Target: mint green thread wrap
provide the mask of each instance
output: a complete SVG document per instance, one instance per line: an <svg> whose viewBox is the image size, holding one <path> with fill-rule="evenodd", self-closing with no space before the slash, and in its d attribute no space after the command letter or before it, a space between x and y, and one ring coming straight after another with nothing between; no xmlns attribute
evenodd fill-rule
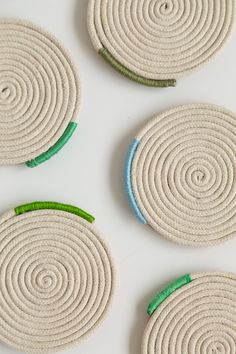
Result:
<svg viewBox="0 0 236 354"><path fill-rule="evenodd" d="M26 162L26 165L31 168L37 167L38 165L43 163L48 160L62 149L72 136L77 127L77 123L73 122L70 122L67 128L62 136L55 145L52 146L47 152L43 153L34 159L30 160L31 161Z"/></svg>
<svg viewBox="0 0 236 354"><path fill-rule="evenodd" d="M77 207L71 205L48 201L44 202L37 201L32 203L22 205L15 208L15 211L16 215L20 215L29 212L37 210L50 209L65 211L76 215L81 217L91 223L93 223L95 219L93 216L87 213L81 209Z"/></svg>
<svg viewBox="0 0 236 354"><path fill-rule="evenodd" d="M151 316L160 305L160 304L164 302L166 298L167 298L174 292L192 281L190 274L187 274L182 277L169 284L166 288L156 295L149 305L147 311L150 316Z"/></svg>

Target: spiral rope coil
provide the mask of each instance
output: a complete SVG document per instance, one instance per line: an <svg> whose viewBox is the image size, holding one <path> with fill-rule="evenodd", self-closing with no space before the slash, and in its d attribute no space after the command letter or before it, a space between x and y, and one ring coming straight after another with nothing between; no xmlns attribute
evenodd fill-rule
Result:
<svg viewBox="0 0 236 354"><path fill-rule="evenodd" d="M197 69L210 60L225 44L232 30L235 19L235 0L199 0L195 1L185 0L90 0L88 12L88 27L95 50L101 54L112 66L126 76L140 83L152 86L175 86L175 80Z"/></svg>
<svg viewBox="0 0 236 354"><path fill-rule="evenodd" d="M176 290L166 297L153 314L149 321L144 334L142 346L142 354L170 354L174 353L189 354L234 354L236 349L236 276L231 274L215 273L198 273L189 275L191 280L189 283Z"/></svg>
<svg viewBox="0 0 236 354"><path fill-rule="evenodd" d="M224 241L236 235L236 118L234 114L220 107L204 104L192 104L178 107L159 115L148 124L135 139L127 159L126 174L126 183L130 201L137 215L142 223L150 225L155 231L176 242L191 245L210 245Z"/></svg>
<svg viewBox="0 0 236 354"><path fill-rule="evenodd" d="M48 33L29 22L17 20L0 19L0 164L8 165L26 163L32 167L48 159L54 154L60 150L70 137L76 128L80 101L80 85L77 72L69 56L62 46ZM36 160L40 156L40 161Z"/></svg>
<svg viewBox="0 0 236 354"><path fill-rule="evenodd" d="M108 308L113 292L113 267L109 253L99 233L91 223L93 219L90 215L77 208L54 203L42 203L38 202L17 208L7 213L0 218L0 301L1 305L0 318L0 341L23 352L32 353L47 353L60 351L77 343L100 323Z"/></svg>

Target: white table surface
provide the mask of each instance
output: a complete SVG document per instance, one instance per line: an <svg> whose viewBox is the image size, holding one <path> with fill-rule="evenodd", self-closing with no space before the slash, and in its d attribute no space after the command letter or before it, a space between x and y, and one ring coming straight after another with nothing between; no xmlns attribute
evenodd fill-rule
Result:
<svg viewBox="0 0 236 354"><path fill-rule="evenodd" d="M26 202L37 200L51 200L74 204L93 214L96 218L96 223L110 246L116 264L118 278L115 297L108 316L100 328L75 348L68 350L65 354L81 353L86 354L140 354L141 337L147 321L146 308L149 300L163 284L188 272L207 270L220 270L236 272L236 239L222 245L210 248L193 249L172 244L139 223L135 218L128 205L122 181L124 158L130 142L142 125L155 114L174 105L195 102L204 102L222 105L236 112L236 31L224 50L213 62L202 70L179 81L176 88L162 89L149 88L133 83L119 75L95 53L91 44L86 25L87 0L0 0L0 16L5 17L16 17L29 20L44 27L56 36L71 53L79 68L82 86L82 106L78 131L67 146L55 158L33 170L23 167L0 167L0 213ZM8 354L16 352L0 344L0 354Z"/></svg>

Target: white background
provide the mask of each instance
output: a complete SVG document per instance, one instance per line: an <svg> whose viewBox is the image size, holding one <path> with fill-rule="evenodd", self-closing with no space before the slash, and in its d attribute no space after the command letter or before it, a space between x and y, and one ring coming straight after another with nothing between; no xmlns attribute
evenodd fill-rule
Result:
<svg viewBox="0 0 236 354"><path fill-rule="evenodd" d="M37 200L51 200L74 204L93 214L96 218L96 223L110 246L116 265L118 278L115 298L107 318L99 329L75 348L66 353L101 354L140 354L141 337L147 321L146 308L151 297L167 282L188 272L203 270L222 270L236 272L236 239L217 247L194 249L175 245L157 235L137 221L128 205L122 182L123 167L125 155L130 142L145 122L155 114L174 105L195 102L204 102L222 105L236 112L236 32L218 57L209 65L199 72L180 80L176 88L162 89L148 88L129 81L118 74L94 52L87 32L86 23L87 0L0 0L0 17L17 17L30 20L44 27L57 36L70 52L79 68L82 86L82 106L78 130L65 148L55 158L33 170L23 167L0 167L0 213L26 202ZM0 354L16 353L15 351L0 345Z"/></svg>

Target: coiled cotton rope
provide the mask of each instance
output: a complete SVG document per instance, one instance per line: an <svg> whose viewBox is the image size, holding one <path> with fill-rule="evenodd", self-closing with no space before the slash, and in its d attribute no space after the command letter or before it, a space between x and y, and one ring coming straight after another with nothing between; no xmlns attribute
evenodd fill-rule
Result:
<svg viewBox="0 0 236 354"><path fill-rule="evenodd" d="M91 223L94 219L89 215L77 208L60 204L47 202L38 202L19 207L7 213L0 218L0 301L1 305L0 318L0 341L23 352L36 353L47 353L59 351L77 343L100 323L106 312L113 293L113 267L109 253L99 233Z"/></svg>
<svg viewBox="0 0 236 354"><path fill-rule="evenodd" d="M142 350L142 354L200 354L234 354L236 346L236 276L231 274L213 273L205 273L203 274L192 274L180 279L182 286L175 290L178 281L172 284L162 292L161 296L163 301L158 306L150 319L144 334ZM188 279L185 285L183 282L184 278ZM154 300L158 301L158 296Z"/></svg>
<svg viewBox="0 0 236 354"><path fill-rule="evenodd" d="M192 104L178 107L159 115L144 127L131 146L127 161L126 172L126 183L130 201L138 217L142 223L149 225L159 233L175 242L193 245L212 245L226 240L236 235L236 118L234 114L220 107L204 104Z"/></svg>
<svg viewBox="0 0 236 354"><path fill-rule="evenodd" d="M28 162L28 166L33 167L49 158L58 151L68 140L76 128L80 101L80 86L77 72L68 54L55 38L40 28L27 21L2 19L0 23L0 164L18 164Z"/></svg>
<svg viewBox="0 0 236 354"><path fill-rule="evenodd" d="M231 32L235 18L235 0L200 0L194 1L188 0L89 0L88 26L94 47L112 66L131 79L150 86L171 86L175 85L175 80L197 69L207 62L223 47Z"/></svg>

